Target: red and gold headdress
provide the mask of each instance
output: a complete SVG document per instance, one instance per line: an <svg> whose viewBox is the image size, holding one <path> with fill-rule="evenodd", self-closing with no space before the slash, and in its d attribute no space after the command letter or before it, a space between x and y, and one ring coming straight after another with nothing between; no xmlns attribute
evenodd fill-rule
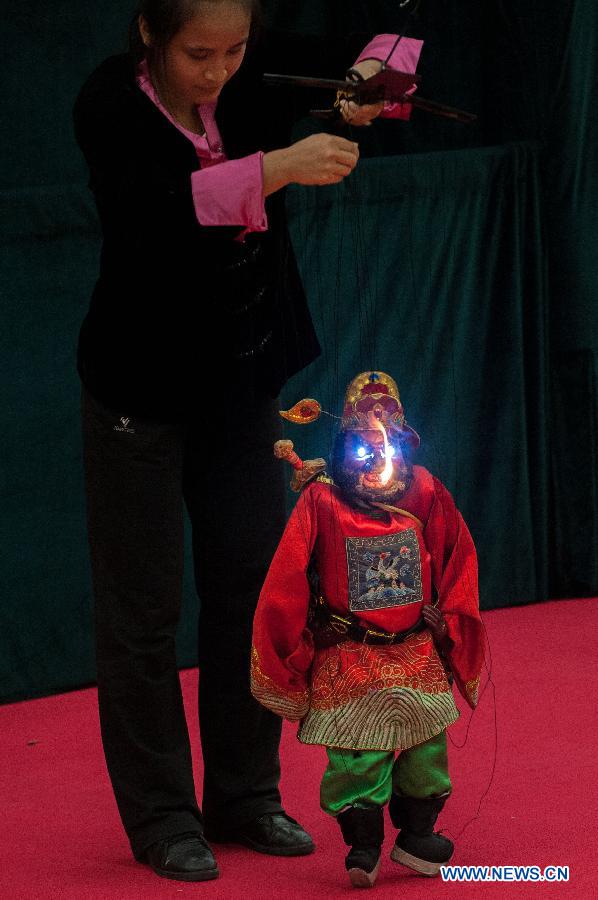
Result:
<svg viewBox="0 0 598 900"><path fill-rule="evenodd" d="M363 372L356 376L347 387L341 420L341 431L371 430L383 425L386 430L390 429L399 432L403 438L415 450L420 444L419 434L406 423L404 412L396 382L388 375L382 372ZM301 461L295 452L292 441L285 440L275 443L275 455L288 460L295 470L292 484L293 490L299 490L311 479L324 471L326 464L323 459ZM288 410L280 410L280 415L287 420L296 424L308 424L317 420L322 412L322 407L316 399L307 398L300 401Z"/></svg>
<svg viewBox="0 0 598 900"><path fill-rule="evenodd" d="M420 437L406 422L404 412L396 382L388 375L382 372L364 372L359 374L351 381L346 390L341 425L342 431L355 430L367 430L378 427L376 423L380 422L384 427L400 431L415 450L420 444ZM279 412L282 417L296 424L308 424L318 419L323 409L317 400L306 398L295 404L291 409Z"/></svg>
<svg viewBox="0 0 598 900"><path fill-rule="evenodd" d="M381 423L386 429L390 428L400 432L404 438L415 450L421 442L419 436L406 422L404 412L396 382L387 374L380 372L365 372L359 374L351 381L346 390L342 420L342 430L370 430L377 427L377 422Z"/></svg>

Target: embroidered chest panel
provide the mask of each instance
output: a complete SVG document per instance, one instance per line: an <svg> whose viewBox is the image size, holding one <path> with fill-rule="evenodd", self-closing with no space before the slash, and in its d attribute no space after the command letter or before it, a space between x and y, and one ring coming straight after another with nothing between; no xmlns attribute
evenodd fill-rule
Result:
<svg viewBox="0 0 598 900"><path fill-rule="evenodd" d="M423 598L420 548L415 530L410 528L399 533L385 536L362 538L345 538L348 569L349 611L355 612L401 606L421 602Z"/></svg>

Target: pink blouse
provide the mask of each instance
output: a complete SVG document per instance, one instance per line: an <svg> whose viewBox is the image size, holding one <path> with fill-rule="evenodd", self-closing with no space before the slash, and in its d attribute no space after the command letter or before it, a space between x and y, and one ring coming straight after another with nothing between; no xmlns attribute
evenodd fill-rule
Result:
<svg viewBox="0 0 598 900"><path fill-rule="evenodd" d="M245 225L245 233L266 231L268 227L263 190L262 151L240 159L227 160L215 118L216 102L198 104L198 112L205 129L205 134L199 135L187 129L177 122L162 104L150 79L147 63L143 61L138 69L137 84L174 126L193 143L200 163L200 168L191 174L191 186L196 215L199 223L204 226Z"/></svg>
<svg viewBox="0 0 598 900"><path fill-rule="evenodd" d="M176 121L160 101L149 74L147 63L143 60L138 69L137 84L174 126L194 144L201 168L191 173L191 186L197 221L203 226L227 226L236 225L245 227L240 239L250 232L264 232L268 227L263 187L262 150L241 159L228 160L215 118L216 102L199 104L197 108L206 133L199 135L185 128ZM389 66L408 72L415 72L423 42L412 38L402 38L388 62ZM364 49L356 62L371 59L385 60L397 36L386 34L376 36ZM407 103L385 105L381 117L409 119L411 107Z"/></svg>

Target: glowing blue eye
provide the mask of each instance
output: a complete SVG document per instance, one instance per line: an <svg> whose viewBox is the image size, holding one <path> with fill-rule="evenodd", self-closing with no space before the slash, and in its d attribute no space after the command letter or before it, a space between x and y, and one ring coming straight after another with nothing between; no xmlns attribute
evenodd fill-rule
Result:
<svg viewBox="0 0 598 900"><path fill-rule="evenodd" d="M395 448L392 445L388 445L388 454L391 459L395 456L396 452ZM382 451L382 455L384 458L385 454L384 451Z"/></svg>
<svg viewBox="0 0 598 900"><path fill-rule="evenodd" d="M356 449L356 458L360 460L372 459L374 454L370 451L369 453L365 447L361 446Z"/></svg>

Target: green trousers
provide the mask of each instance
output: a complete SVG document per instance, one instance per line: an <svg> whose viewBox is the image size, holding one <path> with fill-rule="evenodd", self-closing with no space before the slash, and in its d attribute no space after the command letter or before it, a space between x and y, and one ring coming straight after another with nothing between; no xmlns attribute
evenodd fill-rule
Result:
<svg viewBox="0 0 598 900"><path fill-rule="evenodd" d="M395 756L394 752L369 750L357 751L335 748L327 748L328 764L322 780L320 796L321 807L326 813L336 816L349 806L368 808L386 805L392 793L422 799L452 791L448 769L446 732L440 734Z"/></svg>

